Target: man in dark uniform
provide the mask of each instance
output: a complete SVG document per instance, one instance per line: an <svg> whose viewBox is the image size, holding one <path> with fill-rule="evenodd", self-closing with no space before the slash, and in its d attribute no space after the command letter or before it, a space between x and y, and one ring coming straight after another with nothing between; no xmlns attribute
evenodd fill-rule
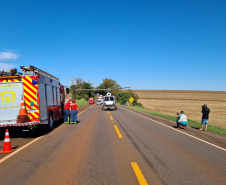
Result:
<svg viewBox="0 0 226 185"><path fill-rule="evenodd" d="M203 130L203 126L205 123L205 131L207 131L208 123L209 116L210 110L205 103L202 107L202 109L201 113L203 113L202 118L202 124L200 130Z"/></svg>

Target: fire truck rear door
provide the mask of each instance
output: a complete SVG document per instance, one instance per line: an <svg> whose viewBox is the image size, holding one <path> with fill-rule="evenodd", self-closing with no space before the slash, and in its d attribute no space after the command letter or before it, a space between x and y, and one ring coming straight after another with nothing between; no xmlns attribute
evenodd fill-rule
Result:
<svg viewBox="0 0 226 185"><path fill-rule="evenodd" d="M21 82L7 82L5 83L0 83L0 125L3 126L6 124L12 124L16 123L17 116L19 113L20 105L21 101L21 97L23 94L23 83Z"/></svg>
<svg viewBox="0 0 226 185"><path fill-rule="evenodd" d="M40 106L41 120L46 120L48 118L47 111L46 96L46 88L45 84L41 83L39 85L39 92Z"/></svg>

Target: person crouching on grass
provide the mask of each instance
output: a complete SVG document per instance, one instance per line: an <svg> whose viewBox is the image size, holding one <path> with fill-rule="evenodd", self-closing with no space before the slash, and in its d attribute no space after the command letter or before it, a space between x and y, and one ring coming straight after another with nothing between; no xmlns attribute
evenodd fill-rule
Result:
<svg viewBox="0 0 226 185"><path fill-rule="evenodd" d="M180 125L184 127L185 130L187 123L187 117L182 110L179 116L177 113L177 122L176 120L177 124L177 127L179 130L180 126Z"/></svg>
<svg viewBox="0 0 226 185"><path fill-rule="evenodd" d="M77 118L78 108L78 104L77 106L76 101L74 98L71 105L71 124L76 124L77 122Z"/></svg>

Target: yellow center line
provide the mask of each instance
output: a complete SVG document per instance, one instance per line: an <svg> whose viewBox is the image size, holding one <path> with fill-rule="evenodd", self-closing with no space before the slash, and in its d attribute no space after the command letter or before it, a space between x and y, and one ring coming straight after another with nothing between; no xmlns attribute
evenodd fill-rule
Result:
<svg viewBox="0 0 226 185"><path fill-rule="evenodd" d="M135 162L131 162L132 167L135 173L140 185L148 185L148 184L141 171L137 163Z"/></svg>
<svg viewBox="0 0 226 185"><path fill-rule="evenodd" d="M110 114L109 110L108 113L109 114Z"/></svg>
<svg viewBox="0 0 226 185"><path fill-rule="evenodd" d="M114 126L119 138L123 138L117 126L115 124Z"/></svg>
<svg viewBox="0 0 226 185"><path fill-rule="evenodd" d="M110 116L110 119L113 120L112 116Z"/></svg>

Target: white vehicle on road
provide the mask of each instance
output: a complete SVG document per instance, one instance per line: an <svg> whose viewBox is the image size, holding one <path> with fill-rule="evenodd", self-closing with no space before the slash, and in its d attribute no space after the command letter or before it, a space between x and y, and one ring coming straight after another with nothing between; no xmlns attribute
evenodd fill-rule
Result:
<svg viewBox="0 0 226 185"><path fill-rule="evenodd" d="M115 97L110 94L112 93L108 93L106 94L108 95L104 96L104 100L102 109L103 111L105 107L109 108L110 107L114 107L116 111L117 109Z"/></svg>
<svg viewBox="0 0 226 185"><path fill-rule="evenodd" d="M103 97L99 97L98 96L97 101L101 103L99 104L103 104L104 100L104 98Z"/></svg>

